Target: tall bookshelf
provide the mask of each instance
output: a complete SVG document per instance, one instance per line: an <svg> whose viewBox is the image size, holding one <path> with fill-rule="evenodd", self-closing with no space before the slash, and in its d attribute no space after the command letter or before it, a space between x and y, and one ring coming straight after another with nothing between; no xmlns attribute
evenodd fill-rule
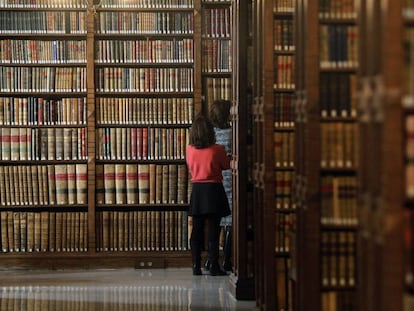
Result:
<svg viewBox="0 0 414 311"><path fill-rule="evenodd" d="M359 63L358 52L358 30L357 9L354 1L311 2L297 1L297 13L301 22L297 23L298 54L298 79L296 108L297 114L297 127L298 153L296 177L297 223L295 253L295 266L292 272L295 284L295 298L298 310L305 310L310 305L319 310L354 310L358 307L356 303L358 283L356 264L359 256L357 249L358 217L357 198L359 169L358 156L357 111L357 76Z"/></svg>
<svg viewBox="0 0 414 311"><path fill-rule="evenodd" d="M245 1L241 0L233 2L232 6L233 12L232 30L233 54L233 73L232 86L233 101L231 114L233 130L233 181L233 223L233 272L230 277L231 290L233 295L236 299L253 300L255 296L254 287L254 241L253 237L254 227L253 206L251 153L252 153L252 128L251 116L253 79L252 74L253 61L252 52L252 1Z"/></svg>
<svg viewBox="0 0 414 311"><path fill-rule="evenodd" d="M231 1L215 0L201 0L202 23L201 28L201 65L202 83L203 109L207 113L211 104L217 99L232 100L232 72L233 64L232 57L233 53L232 44L232 18L233 10Z"/></svg>
<svg viewBox="0 0 414 311"><path fill-rule="evenodd" d="M3 77L1 91L2 143L12 142L2 148L0 192L5 208L1 214L2 250L1 264L5 266L56 267L115 266L156 267L189 265L190 259L188 248L188 229L186 212L188 205L190 186L184 153L193 116L201 110L202 77L201 28L201 1L181 0L167 2L155 0L145 4L104 1L94 5L79 1L68 4L24 3L16 5L3 1L0 6L2 24L0 38L2 49L0 68ZM35 191L25 186L33 183ZM33 23L19 23L29 19Z"/></svg>
<svg viewBox="0 0 414 311"><path fill-rule="evenodd" d="M410 117L410 83L408 78L412 55L409 36L410 28L409 8L401 1L386 1L381 5L377 3L360 5L361 18L360 16L361 42L365 44L360 47L361 65L361 77L359 103L359 130L361 142L360 211L361 228L358 241L361 256L359 269L360 289L359 298L361 310L385 310L389 309L404 310L403 301L404 293L411 292L410 275L411 266L409 256L412 243L408 238L412 229L408 188L403 185L407 180L405 174L409 169L409 157L407 153L409 144L406 125ZM378 51L374 57L368 54L369 49Z"/></svg>
<svg viewBox="0 0 414 311"><path fill-rule="evenodd" d="M262 310L293 310L293 304L294 284L291 277L292 263L292 236L291 231L296 227L296 204L293 191L295 170L294 160L295 154L295 121L294 114L295 92L295 73L296 53L294 33L295 17L294 1L262 1L254 3L253 10L253 78L253 106L252 110L253 120L253 172L254 194L253 199L255 211L255 247L259 250L260 254L255 262L256 299L258 307Z"/></svg>

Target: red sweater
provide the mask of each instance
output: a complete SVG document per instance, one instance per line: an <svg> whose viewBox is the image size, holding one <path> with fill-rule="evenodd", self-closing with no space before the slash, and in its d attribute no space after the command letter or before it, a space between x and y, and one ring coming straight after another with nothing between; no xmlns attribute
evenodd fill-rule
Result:
<svg viewBox="0 0 414 311"><path fill-rule="evenodd" d="M218 183L222 182L223 178L222 174L222 170L230 169L230 160L226 153L224 147L221 145L215 144L206 148L198 149L191 145L187 145L186 157L186 161L190 171L192 178L192 182L207 182Z"/></svg>

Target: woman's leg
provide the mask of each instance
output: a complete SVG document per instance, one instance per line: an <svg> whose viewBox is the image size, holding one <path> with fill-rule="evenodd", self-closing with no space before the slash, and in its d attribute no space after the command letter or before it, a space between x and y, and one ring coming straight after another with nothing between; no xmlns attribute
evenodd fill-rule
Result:
<svg viewBox="0 0 414 311"><path fill-rule="evenodd" d="M192 223L193 226L192 229L190 240L193 268L193 275L201 275L201 253L204 235L204 220L205 220L203 216L193 216Z"/></svg>
<svg viewBox="0 0 414 311"><path fill-rule="evenodd" d="M211 266L210 267L210 274L214 276L217 275L226 275L226 272L221 269L218 261L219 257L219 242L220 228L220 224L221 216L209 215L208 220L208 255Z"/></svg>

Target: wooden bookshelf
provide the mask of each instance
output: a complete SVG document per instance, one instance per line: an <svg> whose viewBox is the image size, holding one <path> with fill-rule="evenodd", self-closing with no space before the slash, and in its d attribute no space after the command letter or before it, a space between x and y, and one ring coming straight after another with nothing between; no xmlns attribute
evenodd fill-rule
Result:
<svg viewBox="0 0 414 311"><path fill-rule="evenodd" d="M118 266L152 267L185 266L189 265L187 211L190 188L185 162L185 146L188 140L188 131L195 114L201 111L202 78L202 17L194 12L201 12L201 1L176 1L170 6L155 0L147 6L114 4L108 1L88 6L82 2L63 4L28 3L17 6L3 4L0 8L1 22L0 43L3 51L0 62L0 70L5 78L0 86L1 124L2 137L13 137L2 153L0 171L0 197L5 208L1 214L2 250L1 266L55 267ZM20 24L16 21L27 19L40 21L55 18L67 21L63 23ZM33 138L16 150L15 135L19 141L32 132ZM71 138L71 154L59 146L67 146L67 137ZM37 191L30 191L25 185L33 182L37 187ZM15 189L6 183L13 178ZM11 97L17 104L4 102ZM34 238L28 236L33 229ZM229 11L230 3L224 3ZM65 178L58 183L57 178Z"/></svg>
<svg viewBox="0 0 414 311"><path fill-rule="evenodd" d="M359 41L358 32L357 10L353 2L337 1L342 9L334 9L328 2L308 3L298 0L296 4L298 20L296 24L297 53L296 134L297 143L296 172L297 227L294 237L296 241L292 276L294 280L296 310L306 310L310 304L317 310L357 310L356 297L359 286L356 267L359 255L356 240L358 229L358 208L357 201L359 168L358 149L356 94L359 60L357 50Z"/></svg>
<svg viewBox="0 0 414 311"><path fill-rule="evenodd" d="M407 88L409 84L406 74L413 53L408 50L406 31L410 31L409 20L403 17L405 12L403 1L387 2L381 6L377 2L371 5L363 4L359 5L361 38L360 55L360 73L361 79L359 96L360 110L359 122L361 165L360 186L360 216L361 228L358 241L360 253L359 269L360 291L358 296L361 310L410 310L409 304L404 308L404 294L410 292L410 267L409 256L412 243L406 236L412 231L409 206L404 207L404 202L407 197L407 189L404 185L405 171L409 166L406 162L405 125L409 114L405 115L404 107L404 99L412 93ZM369 50L377 50L376 55L370 55Z"/></svg>
<svg viewBox="0 0 414 311"><path fill-rule="evenodd" d="M233 191L235 200L233 200L233 257L234 270L230 277L232 294L236 299L253 300L255 296L254 289L254 248L253 231L254 225L253 220L252 187L252 169L250 163L252 148L251 118L252 96L252 66L253 59L251 53L252 33L252 2L240 0L233 3L233 31L232 35L233 49L233 103L232 107L233 145Z"/></svg>

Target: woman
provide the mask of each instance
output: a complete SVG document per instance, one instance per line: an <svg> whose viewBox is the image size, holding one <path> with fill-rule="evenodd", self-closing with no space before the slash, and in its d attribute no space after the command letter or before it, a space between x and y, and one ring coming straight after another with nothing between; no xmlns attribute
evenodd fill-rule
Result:
<svg viewBox="0 0 414 311"><path fill-rule="evenodd" d="M189 216L192 216L192 230L190 239L193 267L193 275L201 275L201 253L204 237L204 222L208 221L208 259L211 264L210 271L210 275L226 275L226 272L221 269L218 262L219 254L219 244L220 222L222 217L227 216L231 213L227 197L222 182L223 180L222 171L230 168L230 160L223 146L216 143L214 129L212 124L206 117L199 115L195 119L192 125L190 133L189 144L186 151L186 161L191 174L192 188L189 211Z"/></svg>

